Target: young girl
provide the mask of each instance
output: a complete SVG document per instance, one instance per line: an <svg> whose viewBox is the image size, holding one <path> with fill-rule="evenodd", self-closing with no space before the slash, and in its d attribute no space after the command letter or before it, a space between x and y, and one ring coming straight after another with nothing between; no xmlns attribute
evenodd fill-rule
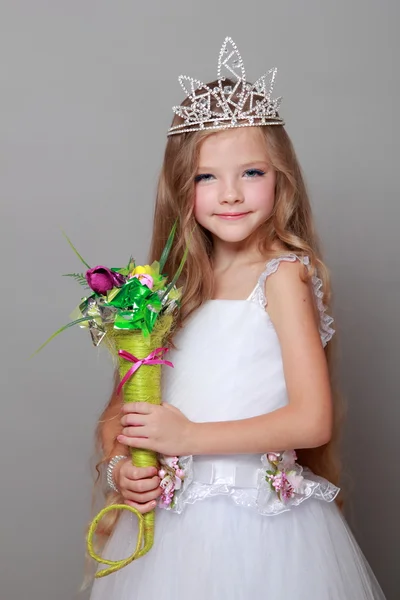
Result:
<svg viewBox="0 0 400 600"><path fill-rule="evenodd" d="M242 60L231 38L226 38L220 54L217 80L206 86L188 78L180 79L189 96L175 111L159 183L150 260L157 259L173 222L179 216L179 235L165 272L174 273L188 241L189 255L181 282L184 290L180 328L174 336L169 358L175 369L163 368L163 406L141 403L124 405L114 393L98 427L111 487L109 502L123 501L145 513L157 506L154 548L149 553L118 572L94 581L91 600L246 600L250 599L343 600L384 599L382 592L342 516L338 496L338 462L336 446L340 413L333 389L329 353L334 330L327 309L330 294L329 279L320 254L307 194L297 159L271 94L275 70L252 85L247 84ZM131 555L137 536L136 517L124 510L111 531L102 555L112 560ZM158 451L162 462L179 468L174 487L169 486L164 470L134 468L127 456L130 447Z"/></svg>

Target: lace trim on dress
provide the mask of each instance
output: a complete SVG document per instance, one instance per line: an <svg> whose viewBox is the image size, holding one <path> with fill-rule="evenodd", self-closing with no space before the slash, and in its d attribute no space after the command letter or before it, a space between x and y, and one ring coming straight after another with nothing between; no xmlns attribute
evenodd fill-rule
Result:
<svg viewBox="0 0 400 600"><path fill-rule="evenodd" d="M301 257L293 253L288 255L275 258L268 262L264 271L261 275L255 288L248 300L253 301L261 306L265 310L267 303L267 299L265 295L265 283L267 278L276 272L279 266L282 261L291 262L298 260L309 269L310 263L309 256ZM321 340L324 348L332 338L335 332L331 326L334 319L326 313L326 308L323 302L322 280L315 274L312 277L312 283L317 306L320 316L320 324L319 328Z"/></svg>
<svg viewBox="0 0 400 600"><path fill-rule="evenodd" d="M185 473L184 485L179 489L175 491L173 503L168 507L160 506L164 509L181 514L187 504L192 504L216 496L228 496L234 504L252 509L264 516L274 516L291 510L310 498L330 503L334 501L340 489L325 479L316 475L307 468L303 468L296 463L296 474L302 481L294 494L288 500L281 500L277 494L266 480L266 471L272 466L265 454L261 458L261 466L253 473L249 473L249 477L254 475L255 487L241 487L240 475L237 481L227 477L226 481L220 478L214 483L212 477L208 481L197 481L191 456L180 459L184 465Z"/></svg>

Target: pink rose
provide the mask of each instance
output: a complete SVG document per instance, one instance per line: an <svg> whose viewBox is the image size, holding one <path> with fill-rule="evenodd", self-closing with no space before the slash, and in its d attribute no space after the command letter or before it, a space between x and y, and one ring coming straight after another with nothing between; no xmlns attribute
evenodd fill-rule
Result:
<svg viewBox="0 0 400 600"><path fill-rule="evenodd" d="M270 453L267 454L267 458L270 463L278 462L279 460L279 454L270 452Z"/></svg>
<svg viewBox="0 0 400 600"><path fill-rule="evenodd" d="M138 278L141 283L151 289L153 288L154 281L152 276L145 273L140 273L133 276L134 278Z"/></svg>

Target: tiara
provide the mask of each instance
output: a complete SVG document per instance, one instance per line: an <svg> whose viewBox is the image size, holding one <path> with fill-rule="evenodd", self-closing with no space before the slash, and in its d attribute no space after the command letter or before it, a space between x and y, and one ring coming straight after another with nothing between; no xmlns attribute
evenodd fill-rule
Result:
<svg viewBox="0 0 400 600"><path fill-rule="evenodd" d="M247 83L243 61L236 45L230 37L226 37L219 54L217 75L218 85L212 88L198 80L182 75L178 78L180 84L191 103L186 106L181 105L172 107L175 114L183 119L183 123L171 127L168 132L168 136L194 131L207 130L216 130L232 128L253 126L284 125L284 121L279 116L278 111L282 98L271 99L277 68L271 69L253 84ZM234 85L224 84L227 80L227 74Z"/></svg>

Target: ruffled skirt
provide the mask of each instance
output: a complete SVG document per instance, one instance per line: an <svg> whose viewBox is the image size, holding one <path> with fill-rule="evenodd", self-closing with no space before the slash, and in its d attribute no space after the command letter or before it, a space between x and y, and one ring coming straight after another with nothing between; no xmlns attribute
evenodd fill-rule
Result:
<svg viewBox="0 0 400 600"><path fill-rule="evenodd" d="M157 508L155 541L154 546L148 554L118 572L95 580L90 600L285 600L289 598L297 600L384 600L384 596L348 526L334 502L327 503L311 498L290 510L274 516L263 516L253 509L237 505L228 497L220 495L186 505L182 514ZM115 560L129 555L135 546L137 528L135 515L124 511L103 553L105 557Z"/></svg>

